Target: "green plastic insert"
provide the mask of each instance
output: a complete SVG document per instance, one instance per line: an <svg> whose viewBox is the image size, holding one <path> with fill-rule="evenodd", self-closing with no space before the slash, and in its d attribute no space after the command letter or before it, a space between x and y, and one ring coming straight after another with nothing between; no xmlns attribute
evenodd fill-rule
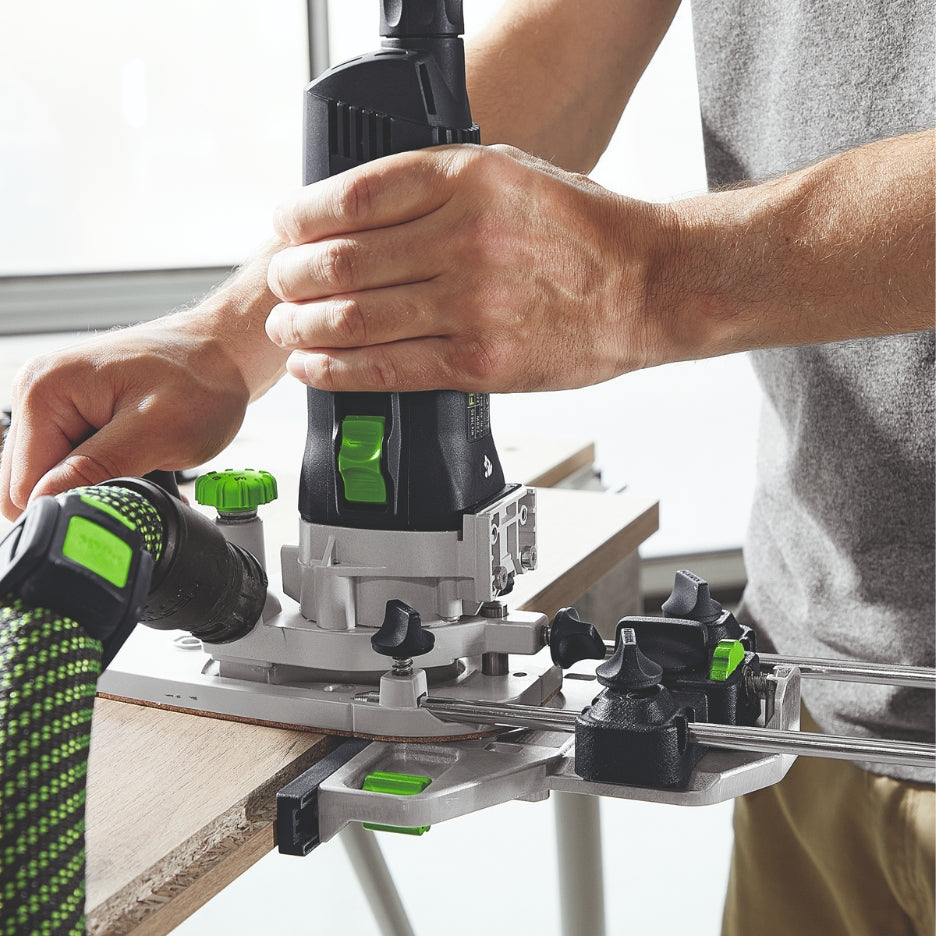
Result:
<svg viewBox="0 0 936 936"><path fill-rule="evenodd" d="M239 470L227 469L223 471L212 472L201 476L196 480L195 499L201 505L214 507L221 513L238 513L253 510L276 499L278 494L276 481L272 473L262 470L249 469Z"/></svg>
<svg viewBox="0 0 936 936"><path fill-rule="evenodd" d="M384 794L405 796L419 794L431 783L431 779L423 776L401 774L383 771L375 771L365 777L362 790ZM362 823L364 828L374 831L384 831L412 835L423 835L431 826L415 827L400 827L374 823Z"/></svg>
<svg viewBox="0 0 936 936"><path fill-rule="evenodd" d="M344 485L344 497L350 502L380 505L387 503L387 486L381 470L381 461L385 422L383 416L348 415L341 422L341 440L338 455L338 470Z"/></svg>
<svg viewBox="0 0 936 936"><path fill-rule="evenodd" d="M84 517L74 515L69 522L62 546L62 555L88 569L117 587L122 589L126 585L133 555L131 547L112 532Z"/></svg>
<svg viewBox="0 0 936 936"><path fill-rule="evenodd" d="M709 679L716 681L726 681L744 659L745 653L744 647L739 640L724 639L717 644L713 656Z"/></svg>

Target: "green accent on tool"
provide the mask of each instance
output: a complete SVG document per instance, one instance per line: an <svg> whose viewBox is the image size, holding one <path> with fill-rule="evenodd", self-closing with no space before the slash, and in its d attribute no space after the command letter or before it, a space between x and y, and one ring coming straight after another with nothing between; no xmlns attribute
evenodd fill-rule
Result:
<svg viewBox="0 0 936 936"><path fill-rule="evenodd" d="M724 639L717 644L713 655L709 679L716 681L726 681L744 659L745 651L742 643L738 640Z"/></svg>
<svg viewBox="0 0 936 936"><path fill-rule="evenodd" d="M90 520L80 516L74 516L70 521L63 542L62 555L81 565L120 588L126 585L133 556L132 548L113 533Z"/></svg>
<svg viewBox="0 0 936 936"><path fill-rule="evenodd" d="M338 469L344 484L344 496L349 502L381 505L387 503L387 486L381 470L381 460L385 423L385 418L381 416L349 415L342 420L340 446L338 456Z"/></svg>
<svg viewBox="0 0 936 936"><path fill-rule="evenodd" d="M365 778L362 789L366 791L381 793L385 794L406 796L421 793L431 782L431 778L415 775L409 775L383 771L374 771ZM415 827L401 827L372 823L362 823L363 827L372 831L384 831L412 835L423 835L431 826Z"/></svg>
<svg viewBox="0 0 936 936"><path fill-rule="evenodd" d="M238 513L255 510L259 507L275 500L278 495L276 480L271 473L263 470L249 469L239 470L227 469L223 471L212 472L201 476L196 480L195 495L196 502L204 506L215 507L219 513Z"/></svg>
<svg viewBox="0 0 936 936"><path fill-rule="evenodd" d="M132 530L136 529L136 525L110 504L98 499L88 496L82 495L81 500L85 503L95 507L117 520L125 526Z"/></svg>

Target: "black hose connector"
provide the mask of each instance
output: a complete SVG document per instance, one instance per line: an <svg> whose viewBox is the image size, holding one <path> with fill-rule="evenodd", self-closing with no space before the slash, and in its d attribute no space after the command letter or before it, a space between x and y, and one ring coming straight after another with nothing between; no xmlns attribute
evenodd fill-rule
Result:
<svg viewBox="0 0 936 936"><path fill-rule="evenodd" d="M82 493L95 491L93 487L35 499L0 543L0 599L14 595L27 605L79 623L84 634L101 642L103 668L107 666L135 626L147 593L154 563L141 530L119 512Z"/></svg>
<svg viewBox="0 0 936 936"><path fill-rule="evenodd" d="M169 494L161 486L140 478L119 478L105 483L139 492L156 508L164 523L164 547L154 569L148 598L140 622L158 630L185 630L206 643L226 643L245 637L260 619L267 596L267 577L257 559L245 549L227 541L215 524L201 513Z"/></svg>

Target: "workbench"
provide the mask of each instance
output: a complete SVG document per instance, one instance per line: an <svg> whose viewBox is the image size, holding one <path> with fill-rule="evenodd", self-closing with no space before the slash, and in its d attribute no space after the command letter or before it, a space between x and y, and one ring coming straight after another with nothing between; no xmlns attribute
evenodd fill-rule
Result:
<svg viewBox="0 0 936 936"><path fill-rule="evenodd" d="M87 817L88 930L90 934L152 936L168 932L273 848L273 824L276 790L330 752L339 741L331 736L204 717L99 698L96 702L89 771ZM641 494L549 489L590 466L594 458L593 445L582 440L500 439L498 447L508 479L538 486L539 568L518 578L510 606L551 614L572 603L635 551L658 526L656 501ZM278 544L295 541L297 530L295 496L304 434L294 388L286 385L255 405L233 445L213 463L213 467L264 467L279 477L281 498L263 510L269 555L276 556ZM0 387L10 386L16 349L12 348L0 360ZM0 536L10 524L0 520Z"/></svg>

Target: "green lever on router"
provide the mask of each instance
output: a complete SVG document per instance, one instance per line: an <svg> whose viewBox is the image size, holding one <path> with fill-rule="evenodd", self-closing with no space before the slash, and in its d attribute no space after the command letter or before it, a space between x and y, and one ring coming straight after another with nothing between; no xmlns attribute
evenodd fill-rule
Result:
<svg viewBox="0 0 936 936"><path fill-rule="evenodd" d="M713 681L726 681L744 659L745 653L744 647L740 640L722 639L717 645L714 651L709 677Z"/></svg>
<svg viewBox="0 0 936 936"><path fill-rule="evenodd" d="M387 504L387 488L381 467L385 420L384 416L348 415L341 422L341 439L338 456L338 470L343 482L345 499L349 502L382 505Z"/></svg>

